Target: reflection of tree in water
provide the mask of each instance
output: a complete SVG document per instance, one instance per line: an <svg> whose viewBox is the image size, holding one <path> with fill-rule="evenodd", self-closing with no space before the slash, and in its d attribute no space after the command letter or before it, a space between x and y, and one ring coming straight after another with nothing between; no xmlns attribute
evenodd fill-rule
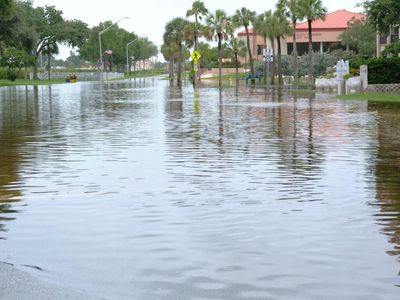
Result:
<svg viewBox="0 0 400 300"><path fill-rule="evenodd" d="M23 153L21 149L26 142L26 135L33 135L37 128L39 113L39 109L38 96L39 92L37 86L32 90L26 88L24 93L22 89L3 89L0 98L3 99L0 103L0 198L0 231L6 231L4 221L8 221L13 220L15 215L19 211L13 210L11 203L21 200L22 195L21 191L18 186L20 164L25 162L24 157L33 153Z"/></svg>
<svg viewBox="0 0 400 300"><path fill-rule="evenodd" d="M200 187L210 187L212 182L228 182L227 176L237 174L241 179L252 183L267 184L267 179L261 180L262 174L256 171L268 172L257 168L261 165L267 166L274 164L285 170L285 178L282 177L282 184L288 181L292 174L299 175L300 179L292 183L298 187L299 193L310 190L310 181L320 177L315 175L321 173L324 153L323 145L317 143L314 139L314 113L313 98L302 100L303 107L308 104L307 108L298 109L295 102L281 91L267 91L255 89L243 92L235 90L207 95L210 99L202 98L200 115L195 113L195 105L188 100L180 101L172 101L178 98L173 91L168 91L166 130L167 143L169 147L168 153L174 165L170 169L174 177L180 180L188 180ZM177 163L183 168L175 168Z"/></svg>
<svg viewBox="0 0 400 300"><path fill-rule="evenodd" d="M370 110L378 112L379 119L378 130L378 139L379 143L377 151L376 164L375 169L377 197L381 211L381 213L376 216L380 224L384 226L383 232L390 237L390 242L394 244L394 249L388 252L391 255L400 257L400 110L399 106L393 105L377 105L369 105Z"/></svg>
<svg viewBox="0 0 400 300"><path fill-rule="evenodd" d="M289 98L292 105L287 107L279 106L272 110L273 128L275 135L279 138L278 140L281 160L279 164L291 170L293 175L301 175L310 179L316 179L316 175L320 173L322 169L322 164L324 160L324 146L315 139L315 132L321 134L320 130L315 124L318 115L315 111L315 96L310 95L305 98L300 98L295 94ZM272 101L278 103L282 103L283 99L282 91L277 90L272 96ZM300 109L300 105L305 107Z"/></svg>

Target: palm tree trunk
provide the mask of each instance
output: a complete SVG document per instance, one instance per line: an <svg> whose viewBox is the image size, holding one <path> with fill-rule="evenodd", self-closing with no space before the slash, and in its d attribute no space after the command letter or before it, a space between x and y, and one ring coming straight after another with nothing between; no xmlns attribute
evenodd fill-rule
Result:
<svg viewBox="0 0 400 300"><path fill-rule="evenodd" d="M277 39L278 47L278 53L277 57L278 63L278 71L279 81L279 85L283 85L283 78L282 61L282 57L281 42L281 38L279 35Z"/></svg>
<svg viewBox="0 0 400 300"><path fill-rule="evenodd" d="M234 53L235 57L236 71L236 84L238 87L239 83L239 67L238 56L238 52L236 52Z"/></svg>
<svg viewBox="0 0 400 300"><path fill-rule="evenodd" d="M273 54L272 59L273 59L271 71L271 84L275 84L275 74L276 68L275 51L275 38L271 38L271 45L273 50Z"/></svg>
<svg viewBox="0 0 400 300"><path fill-rule="evenodd" d="M250 45L250 40L248 28L249 27L245 26L246 35L247 39L247 43L249 58L250 67L251 75L252 78L251 79L252 84L255 84L255 76L254 65L253 58Z"/></svg>
<svg viewBox="0 0 400 300"><path fill-rule="evenodd" d="M311 85L313 82L313 50L312 31L312 20L308 20L308 26L309 44L309 57L308 76L308 81Z"/></svg>
<svg viewBox="0 0 400 300"><path fill-rule="evenodd" d="M264 66L263 79L264 77L263 82L265 86L267 83L267 73L268 63L264 57ZM264 49L268 48L267 47L267 37L268 36L264 35Z"/></svg>
<svg viewBox="0 0 400 300"><path fill-rule="evenodd" d="M218 57L219 75L219 88L222 88L222 40L221 42L222 38L223 37L219 36L218 41Z"/></svg>
<svg viewBox="0 0 400 300"><path fill-rule="evenodd" d="M168 67L169 65L169 77L171 81L173 78L173 59L170 59L169 62Z"/></svg>
<svg viewBox="0 0 400 300"><path fill-rule="evenodd" d="M175 59L176 58L172 57L171 64L171 79L173 80L175 76Z"/></svg>
<svg viewBox="0 0 400 300"><path fill-rule="evenodd" d="M199 36L198 30L197 32L199 22L198 21L198 16L199 15L195 14L196 24L196 30L194 38L194 47L195 51L198 51L198 42ZM198 62L198 66L197 77L196 79L195 77L196 87L199 87L201 80L201 58Z"/></svg>
<svg viewBox="0 0 400 300"><path fill-rule="evenodd" d="M177 73L178 71L177 78L177 84L180 88L181 86L181 82L182 84L181 80L182 66L182 44L180 44L179 47L179 55L178 64L178 68Z"/></svg>
<svg viewBox="0 0 400 300"><path fill-rule="evenodd" d="M296 20L293 20L293 59L293 64L294 80L297 84L298 80L298 59L297 42L296 29L297 23L296 25Z"/></svg>

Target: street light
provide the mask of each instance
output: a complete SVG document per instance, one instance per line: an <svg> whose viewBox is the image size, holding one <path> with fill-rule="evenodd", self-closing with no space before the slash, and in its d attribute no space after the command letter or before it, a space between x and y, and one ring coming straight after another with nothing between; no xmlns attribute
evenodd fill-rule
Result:
<svg viewBox="0 0 400 300"><path fill-rule="evenodd" d="M127 76L129 76L129 70L130 72L129 67L129 47L128 49L129 45L130 45L139 39L141 37L138 37L136 38L130 42L126 44L126 64L127 72Z"/></svg>
<svg viewBox="0 0 400 300"><path fill-rule="evenodd" d="M129 19L129 17L123 17L105 29L99 32L99 47L100 59L101 81L103 81L103 64L104 66L103 59L102 46L101 39L101 35L111 28L112 27L116 25L121 21L125 19Z"/></svg>

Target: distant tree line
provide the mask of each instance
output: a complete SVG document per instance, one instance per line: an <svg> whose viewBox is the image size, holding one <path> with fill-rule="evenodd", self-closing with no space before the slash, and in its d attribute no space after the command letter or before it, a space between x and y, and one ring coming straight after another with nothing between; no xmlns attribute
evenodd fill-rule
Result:
<svg viewBox="0 0 400 300"><path fill-rule="evenodd" d="M33 67L33 76L37 80L39 57L47 57L47 68L50 76L52 56L59 53L59 45L63 44L76 49L80 60L88 62L97 66L99 59L99 49L98 32L112 24L111 20L104 22L90 29L87 24L79 20L68 20L63 17L63 13L54 6L34 7L32 1L0 0L0 66L8 67L10 79L14 78L17 69ZM127 43L139 36L133 32L128 32L115 25L102 36L103 49L109 50L110 55L103 61L107 61L110 69L114 66L122 70L126 62L125 48ZM150 58L158 53L157 47L146 38L140 38L128 49L135 62Z"/></svg>

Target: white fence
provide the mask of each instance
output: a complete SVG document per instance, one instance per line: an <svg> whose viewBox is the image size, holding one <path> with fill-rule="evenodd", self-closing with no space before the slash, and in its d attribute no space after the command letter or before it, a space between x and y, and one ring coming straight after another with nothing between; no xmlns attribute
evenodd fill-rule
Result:
<svg viewBox="0 0 400 300"><path fill-rule="evenodd" d="M81 72L73 73L57 72L52 72L50 76L51 79L58 80L62 80L66 79L69 75L74 75L76 76L78 81L99 81L101 77L101 73L99 72ZM103 75L103 80L110 80L121 79L125 78L123 73L113 72L104 72ZM41 80L48 80L48 73L46 72L40 72L42 73L38 73L38 78ZM33 79L33 73L30 74L30 79Z"/></svg>

